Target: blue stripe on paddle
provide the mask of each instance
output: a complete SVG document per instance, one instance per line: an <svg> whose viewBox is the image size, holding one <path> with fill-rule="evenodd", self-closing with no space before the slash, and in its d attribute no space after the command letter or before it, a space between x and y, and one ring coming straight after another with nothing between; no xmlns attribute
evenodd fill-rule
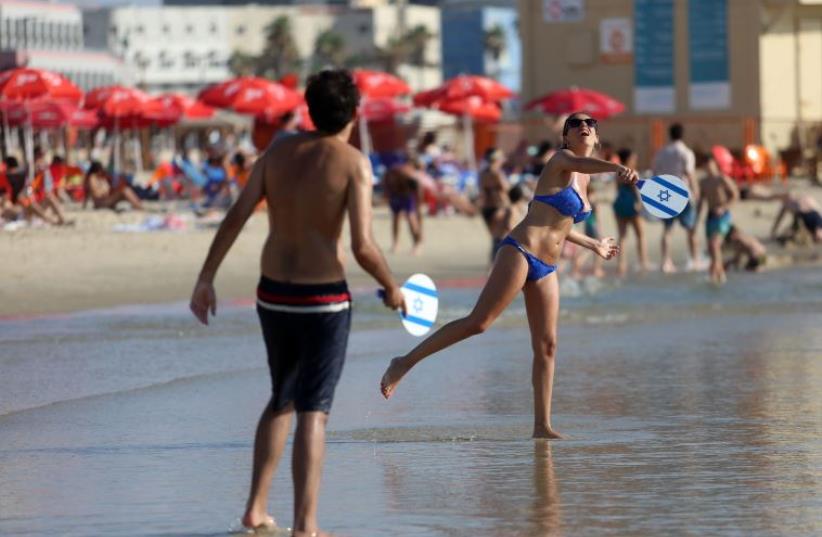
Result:
<svg viewBox="0 0 822 537"><path fill-rule="evenodd" d="M651 180L663 186L684 197L688 198L689 196L687 191L669 182L657 176L653 176Z"/></svg>
<svg viewBox="0 0 822 537"><path fill-rule="evenodd" d="M673 217L678 215L679 213L672 209L641 193L641 198L643 202Z"/></svg>
<svg viewBox="0 0 822 537"><path fill-rule="evenodd" d="M403 288L420 293L434 298L438 298L438 295L436 291L431 289L410 283L404 283Z"/></svg>
<svg viewBox="0 0 822 537"><path fill-rule="evenodd" d="M412 316L408 315L403 317L402 316L403 321L407 321L416 324L426 327L431 327L434 323L431 321L417 317Z"/></svg>

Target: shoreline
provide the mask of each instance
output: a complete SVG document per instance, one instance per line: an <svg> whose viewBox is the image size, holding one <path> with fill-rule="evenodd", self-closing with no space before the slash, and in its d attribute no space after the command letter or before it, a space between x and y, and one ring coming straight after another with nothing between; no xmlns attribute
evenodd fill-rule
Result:
<svg viewBox="0 0 822 537"><path fill-rule="evenodd" d="M148 212L84 211L69 207L68 217L77 221L71 228L35 227L0 232L0 251L4 260L0 267L0 322L127 305L154 304L187 301L197 273L216 230L212 223L200 228L183 208L170 214L182 215L187 229L180 231L154 231L142 233L116 232L115 226L134 225L160 215L158 205ZM426 272L442 287L478 287L484 282L489 265L490 239L481 220L459 215L424 218L424 243L421 255L411 256L408 230L402 226L400 233L400 252L393 254L386 252L390 241L390 213L383 205L374 210L374 236L397 280L401 282L413 273ZM221 266L215 281L219 303L252 298L259 276L259 255L268 230L265 213L256 213L248 222ZM778 202L742 201L732 208L735 223L757 237L767 236L779 207ZM799 264L821 264L822 250L819 245L784 248L765 240L770 260L766 271ZM346 229L343 235L348 283L353 288L377 288L376 283L352 260ZM608 196L612 189L607 187L598 206L598 220L602 236L616 236L616 227ZM646 227L649 256L654 266L658 263L662 224L647 221ZM684 232L677 226L671 242L675 261L681 267L686 257ZM634 237L630 235L626 246L630 267L635 263ZM796 189L809 192L822 203L822 190L791 184ZM607 278L615 277L616 264L614 260L605 264ZM704 227L699 223L700 250L705 250Z"/></svg>

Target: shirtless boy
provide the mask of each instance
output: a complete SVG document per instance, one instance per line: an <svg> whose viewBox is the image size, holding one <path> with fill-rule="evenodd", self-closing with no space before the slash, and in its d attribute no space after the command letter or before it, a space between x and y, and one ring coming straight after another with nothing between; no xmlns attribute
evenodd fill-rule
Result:
<svg viewBox="0 0 822 537"><path fill-rule="evenodd" d="M393 309L404 308L403 296L372 236L372 177L370 163L360 152L348 144L360 96L351 76L344 70L327 70L311 77L305 94L311 117L318 131L276 139L255 163L247 185L226 216L216 234L192 294L190 309L202 323L208 324L208 312L216 313L216 299L213 281L219 265L260 200L266 199L270 232L262 250L260 283L257 289L257 309L267 350L272 384L272 397L262 413L256 433L251 488L242 522L247 528L269 527L275 524L267 509L268 490L289 433L292 413L297 412L297 425L293 447L292 473L294 482L294 536L320 535L316 518L327 418L344 362L351 317L351 299L345 280L341 239L344 220L348 216L353 254L357 262L385 289L384 304Z"/></svg>

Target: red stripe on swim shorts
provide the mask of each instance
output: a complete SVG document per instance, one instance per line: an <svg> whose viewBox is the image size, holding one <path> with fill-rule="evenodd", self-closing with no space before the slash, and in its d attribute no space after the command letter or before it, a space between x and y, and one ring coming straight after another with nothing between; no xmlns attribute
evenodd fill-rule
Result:
<svg viewBox="0 0 822 537"><path fill-rule="evenodd" d="M350 300L350 293L345 293L326 295L299 296L287 295L275 295L258 289L257 294L258 298L266 302L275 304L298 305L308 305L331 304L345 302Z"/></svg>

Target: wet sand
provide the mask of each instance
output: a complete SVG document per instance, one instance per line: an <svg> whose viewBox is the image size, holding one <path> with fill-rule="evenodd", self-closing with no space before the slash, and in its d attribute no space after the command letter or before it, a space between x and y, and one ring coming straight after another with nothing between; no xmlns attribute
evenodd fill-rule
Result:
<svg viewBox="0 0 822 537"><path fill-rule="evenodd" d="M742 275L719 291L683 278L609 289L564 301L574 317L561 323L553 424L571 439L553 443L531 440L530 344L519 301L512 306L512 314L487 332L422 363L401 384L391 402L382 401L376 386L389 357L408 348L415 340L395 326L380 328L372 323L379 309L361 296L348 359L332 413L319 516L322 526L340 536L452 537L614 535L818 535L822 530L822 362L820 276L814 269L788 271L779 282L764 274ZM247 489L253 427L270 388L255 316L249 307L228 307L213 327L196 327L180 304L172 308L123 308L31 322L15 321L0 328L0 486L0 535L212 536L239 535L239 518ZM290 445L274 482L270 508L284 526L291 523ZM476 290L445 290L446 320L468 304Z"/></svg>

